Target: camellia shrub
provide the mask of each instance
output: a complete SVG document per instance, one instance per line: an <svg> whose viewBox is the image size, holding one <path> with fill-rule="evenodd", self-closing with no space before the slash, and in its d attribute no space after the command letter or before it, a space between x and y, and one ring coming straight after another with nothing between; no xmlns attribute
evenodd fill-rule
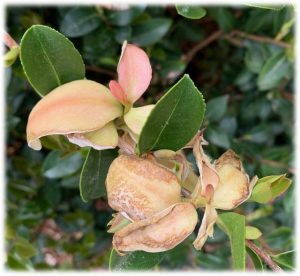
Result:
<svg viewBox="0 0 300 276"><path fill-rule="evenodd" d="M271 231L260 226L278 218L272 215L272 203L282 199L292 182L284 168L275 173L270 169L257 170L253 165L253 161L271 166L280 163L260 157L256 146L270 143L271 147L278 147L268 137L284 133L285 129L274 114L270 116L272 133L268 136L263 130L272 108L269 101L289 85L290 78L286 74L291 71L291 47L283 38L289 38L293 22L290 7L279 7L276 11L263 8L237 9L235 14L228 8L204 8L178 5L176 8L130 7L124 10L116 10L112 7L83 7L62 9L63 18L60 22L59 31L45 24L33 24L23 33L19 44L7 33L5 40L10 50L5 56L6 65L15 67L15 74L26 79L37 95L31 100L33 93L27 94L27 114L18 119L27 124L21 135L28 144L23 146L22 155L8 164L8 170L24 168L31 183L22 187L22 174L8 171L9 181L8 193L14 191L16 195L9 196L9 203L27 197L34 199L31 203L21 204L24 218L18 217L17 229L13 218L7 217L7 266L12 269L39 269L52 267L81 269L101 266L113 270L147 270L161 267L167 269L186 267L197 269L274 270L293 269L293 252L290 248L274 253L263 237ZM247 66L236 75L230 71L230 61L221 58L222 74L218 73L218 64L213 65L215 72L206 72L194 69L184 72L186 64L194 59L198 51L221 36L235 46L242 43L243 52L232 55L242 56ZM195 21L214 20L220 27L209 40L201 41L183 57L168 60L176 45L164 38L172 23L169 18L155 18L168 10L178 21L174 38L178 45L179 34L198 40ZM245 26L254 32L255 16L282 14L282 18L278 27L276 40L231 29L240 14L248 11ZM227 74L231 75L230 95L207 96L193 79L198 74L206 78L208 74L216 74L218 80L212 80L206 85L213 86ZM258 125L235 141L239 127L246 130L248 125L255 125L256 116L264 120L264 124ZM83 37L83 59L80 52L68 38ZM86 73L88 68L95 73L110 76L104 83ZM243 99L240 115L234 115L235 97ZM42 237L37 241L39 252L29 243L32 232ZM154 88L161 93L150 101L143 98ZM70 190L76 188L79 183L79 191L59 193L61 185ZM18 211L18 207L8 203L8 215ZM117 44L109 44L111 27ZM255 99L253 95L270 91L266 97ZM43 149L47 150L46 159L38 153ZM11 102L19 108L17 95ZM192 255L192 261L182 261L187 255ZM91 202L96 202L95 209L90 212ZM116 71L100 68L105 64ZM229 55L228 45L221 49ZM85 66L85 60L96 62ZM227 117L226 108L232 110ZM212 58L209 53L203 60ZM117 63L111 57L118 57ZM158 83L165 83L158 89ZM97 216L102 212L106 217ZM224 264L224 256L229 261Z"/></svg>

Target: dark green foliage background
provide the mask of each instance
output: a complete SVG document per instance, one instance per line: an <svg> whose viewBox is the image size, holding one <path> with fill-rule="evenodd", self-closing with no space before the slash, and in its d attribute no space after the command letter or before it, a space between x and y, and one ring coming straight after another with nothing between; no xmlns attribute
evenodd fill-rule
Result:
<svg viewBox="0 0 300 276"><path fill-rule="evenodd" d="M288 173L289 178L293 176L293 155L294 109L293 56L290 50L268 43L257 42L238 35L234 41L230 35L235 30L264 37L275 38L284 24L294 16L293 8L288 6L278 11L241 6L233 7L204 7L208 14L200 20L189 20L177 14L175 7L133 7L125 11L114 11L104 7L47 7L40 8L11 6L7 8L7 31L19 42L24 32L33 24L45 24L60 31L70 38L83 57L86 65L86 77L104 84L116 77L116 68L123 40L142 45L150 57L153 68L153 79L150 87L137 105L155 103L176 81L184 73L188 73L207 101L207 111L203 126L207 128L204 136L211 144L205 149L213 158L217 157L228 148L232 148L242 156L247 172L252 176L256 174L261 177L266 175ZM106 203L105 191L99 199L85 203L81 200L78 187L81 168L87 151L76 151L61 138L60 142L61 148L54 152L46 149L37 152L28 148L26 142L26 125L28 114L39 98L25 79L19 60L12 67L5 70L7 110L6 116L7 161L6 170L7 178L6 201L6 235L7 267L11 269L76 269L80 270L107 269L111 245L111 235L106 233L106 225L111 217L112 211ZM248 224L258 227L263 233L263 239L274 253L290 250L294 248L294 185L284 196L269 204L246 203L236 211L247 215ZM215 227L215 239L209 239L202 252L196 252L191 244L195 234L166 254L157 270L182 269L225 270L231 267L229 240L219 228ZM202 42L217 30L222 30L224 34L201 50L188 62L184 58L196 44ZM282 39L290 44L294 38L293 29ZM281 65L273 67L279 59ZM50 221L52 226L42 227ZM186 152L192 162L191 153ZM249 261L247 268L252 269Z"/></svg>

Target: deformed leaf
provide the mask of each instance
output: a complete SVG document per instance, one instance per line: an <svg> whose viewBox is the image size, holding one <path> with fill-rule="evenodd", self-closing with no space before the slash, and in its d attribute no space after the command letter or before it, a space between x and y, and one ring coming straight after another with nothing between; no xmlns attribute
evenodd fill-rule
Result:
<svg viewBox="0 0 300 276"><path fill-rule="evenodd" d="M129 253L124 256L119 256L116 252L115 250L112 250L110 257L109 264L109 269L112 271L129 271L138 270L136 271L148 270L152 268L161 262L166 254L166 252L154 253L150 253L142 251L138 251L132 252Z"/></svg>
<svg viewBox="0 0 300 276"><path fill-rule="evenodd" d="M205 104L202 95L196 87L188 75L184 75L156 104L149 116L141 132L138 143L138 150L140 154L151 150L168 149L175 151L177 151L189 142L200 128L204 116L205 108Z"/></svg>
<svg viewBox="0 0 300 276"><path fill-rule="evenodd" d="M235 213L231 212L227 212L222 214L218 216L217 224L229 237L231 245L231 249L233 261L233 268L236 270L245 270L245 259L246 255L245 246L245 216Z"/></svg>
<svg viewBox="0 0 300 276"><path fill-rule="evenodd" d="M105 187L105 183L106 177L109 167L111 163L118 155L116 150L112 149L99 151L91 148L88 153L81 172L80 181L80 193L82 200L86 202L92 199L97 198L106 194Z"/></svg>
<svg viewBox="0 0 300 276"><path fill-rule="evenodd" d="M65 36L50 27L39 25L34 25L26 31L22 38L20 48L20 57L23 68L28 80L32 86L40 96L44 96L55 88L61 85L74 80L84 79L85 75L85 69L83 61L79 53L75 48L72 42L68 40Z"/></svg>

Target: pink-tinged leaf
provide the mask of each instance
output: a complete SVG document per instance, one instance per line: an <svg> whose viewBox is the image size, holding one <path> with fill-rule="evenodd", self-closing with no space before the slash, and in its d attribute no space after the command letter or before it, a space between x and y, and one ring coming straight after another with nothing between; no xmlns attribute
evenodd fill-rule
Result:
<svg viewBox="0 0 300 276"><path fill-rule="evenodd" d="M147 55L143 50L136 46L125 42L122 48L122 52L118 66L118 82L127 95L127 98L130 103L134 103L145 92L149 85L152 77L152 70L151 66L150 61Z"/></svg>
<svg viewBox="0 0 300 276"><path fill-rule="evenodd" d="M122 105L114 98L106 87L96 82L87 80L76 80L60 86L49 93L36 104L29 116L27 127L27 140L30 147L37 150L41 149L41 144L39 138L44 136L56 134L61 134L65 135L75 133L85 133L100 129L108 123L118 117L122 115L123 111Z"/></svg>
<svg viewBox="0 0 300 276"><path fill-rule="evenodd" d="M116 99L124 105L130 104L129 103L127 97L124 91L118 82L114 80L111 80L109 83L109 87L112 94Z"/></svg>

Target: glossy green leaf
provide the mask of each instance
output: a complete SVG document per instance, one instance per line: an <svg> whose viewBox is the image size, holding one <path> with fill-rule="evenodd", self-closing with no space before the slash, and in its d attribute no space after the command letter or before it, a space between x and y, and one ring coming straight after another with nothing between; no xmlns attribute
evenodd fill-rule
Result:
<svg viewBox="0 0 300 276"><path fill-rule="evenodd" d="M205 118L209 120L210 121L218 121L223 117L227 110L228 102L228 95L223 95L225 96L216 97L208 101L206 107L206 111Z"/></svg>
<svg viewBox="0 0 300 276"><path fill-rule="evenodd" d="M5 67L10 67L16 60L19 54L19 47L12 47L4 56L3 58Z"/></svg>
<svg viewBox="0 0 300 276"><path fill-rule="evenodd" d="M32 86L41 97L45 95L55 88L63 84L74 80L83 79L85 76L85 69L83 61L79 53L68 39L60 33L50 27L39 25L34 25L23 35L20 48L20 57L24 71L28 80Z"/></svg>
<svg viewBox="0 0 300 276"><path fill-rule="evenodd" d="M42 172L45 177L50 178L58 178L70 175L74 173L82 166L83 160L82 156L81 154L77 152L64 155L61 151L56 150L49 153L44 162L42 168Z"/></svg>
<svg viewBox="0 0 300 276"><path fill-rule="evenodd" d="M127 253L127 254L123 256L119 256L116 252L115 250L112 250L110 257L109 265L109 269L113 271L139 271L148 270L152 268L161 262L164 257L166 253L165 252L155 253L150 253L142 251L138 251Z"/></svg>
<svg viewBox="0 0 300 276"><path fill-rule="evenodd" d="M101 20L95 8L91 7L76 7L67 12L62 21L60 25L60 31L64 34L69 37L79 37L85 35L89 33L101 25Z"/></svg>
<svg viewBox="0 0 300 276"><path fill-rule="evenodd" d="M282 194L288 189L292 182L290 179L286 178L284 173L284 175L275 175L264 177L258 180L252 192L250 199L250 201L255 201L259 203L266 203L274 199Z"/></svg>
<svg viewBox="0 0 300 276"><path fill-rule="evenodd" d="M140 23L136 24L133 25L132 34L132 43L137 44L141 46L148 46L153 44L159 41L168 31L170 27L172 22L170 19L166 18L152 18L147 20Z"/></svg>
<svg viewBox="0 0 300 276"><path fill-rule="evenodd" d="M169 149L175 151L180 149L190 141L200 128L205 112L205 104L202 95L196 87L188 75L184 75L156 104L149 116L141 132L138 143L138 150L140 154L153 150L164 149Z"/></svg>
<svg viewBox="0 0 300 276"><path fill-rule="evenodd" d="M116 158L118 154L116 150L112 149L99 151L91 148L88 153L81 172L80 181L80 193L82 200L86 202L92 199L94 199L104 195L106 195L105 186L105 182L107 173L110 165L112 161Z"/></svg>
<svg viewBox="0 0 300 276"><path fill-rule="evenodd" d="M257 239L262 235L261 231L257 228L252 226L246 226L246 239L253 240Z"/></svg>
<svg viewBox="0 0 300 276"><path fill-rule="evenodd" d="M112 24L120 27L122 26L126 26L132 22L135 18L141 14L142 14L145 9L145 6L134 6L127 9L124 9L110 12L108 16L109 19Z"/></svg>
<svg viewBox="0 0 300 276"><path fill-rule="evenodd" d="M264 271L262 262L260 258L250 247L246 246L246 251L247 253L250 257L254 266L256 271Z"/></svg>
<svg viewBox="0 0 300 276"><path fill-rule="evenodd" d="M184 17L191 19L200 19L206 15L206 10L198 6L186 5L176 5L177 12Z"/></svg>
<svg viewBox="0 0 300 276"><path fill-rule="evenodd" d="M217 222L218 226L228 235L230 242L233 262L233 266L234 270L245 270L245 261L246 257L245 244L245 216L236 213L229 212L219 215Z"/></svg>
<svg viewBox="0 0 300 276"><path fill-rule="evenodd" d="M290 69L290 64L284 52L279 52L270 57L266 62L259 74L258 80L257 83L259 89L262 90L268 90L273 88L279 85L279 84L286 76Z"/></svg>
<svg viewBox="0 0 300 276"><path fill-rule="evenodd" d="M282 253L272 256L272 259L280 266L284 268L293 269L291 270L295 269L295 251L293 250L294 251L290 251Z"/></svg>

